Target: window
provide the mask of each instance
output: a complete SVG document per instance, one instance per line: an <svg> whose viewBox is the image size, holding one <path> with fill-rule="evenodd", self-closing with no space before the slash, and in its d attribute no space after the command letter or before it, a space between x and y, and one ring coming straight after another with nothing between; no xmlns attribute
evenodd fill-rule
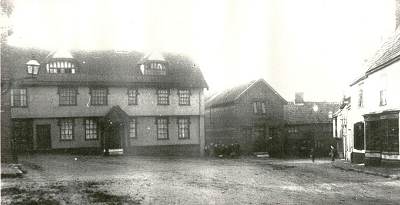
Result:
<svg viewBox="0 0 400 205"><path fill-rule="evenodd" d="M399 153L399 123L398 119L386 119L370 121L366 122L366 142L367 150L379 151L390 152L394 152Z"/></svg>
<svg viewBox="0 0 400 205"><path fill-rule="evenodd" d="M107 105L107 100L108 92L107 88L91 88L90 92L91 96L91 105Z"/></svg>
<svg viewBox="0 0 400 205"><path fill-rule="evenodd" d="M297 133L298 132L296 127L289 127L288 130L289 133Z"/></svg>
<svg viewBox="0 0 400 205"><path fill-rule="evenodd" d="M140 65L140 69L144 75L166 75L166 67L164 63L160 62L150 62L148 63L142 64Z"/></svg>
<svg viewBox="0 0 400 205"><path fill-rule="evenodd" d="M354 148L359 150L363 150L364 148L364 124L363 122L359 122L355 124L354 125Z"/></svg>
<svg viewBox="0 0 400 205"><path fill-rule="evenodd" d="M382 90L380 90L380 106L384 106L387 105L386 94L386 89Z"/></svg>
<svg viewBox="0 0 400 205"><path fill-rule="evenodd" d="M399 153L399 123L398 119L389 119L387 120L388 126L388 131L385 145L386 149L386 151Z"/></svg>
<svg viewBox="0 0 400 205"><path fill-rule="evenodd" d="M135 138L136 140L137 136L137 125L136 127L137 123L136 125L137 122L135 118L131 118L129 122L129 137L131 138Z"/></svg>
<svg viewBox="0 0 400 205"><path fill-rule="evenodd" d="M85 139L88 140L97 140L98 138L98 130L97 121L94 119L85 119Z"/></svg>
<svg viewBox="0 0 400 205"><path fill-rule="evenodd" d="M63 140L73 140L73 132L74 124L72 119L64 119L60 120L60 139Z"/></svg>
<svg viewBox="0 0 400 205"><path fill-rule="evenodd" d="M27 89L11 89L11 106L14 107L26 107L27 105Z"/></svg>
<svg viewBox="0 0 400 205"><path fill-rule="evenodd" d="M177 125L178 123L178 139L189 139L190 137L190 122L189 118L178 118Z"/></svg>
<svg viewBox="0 0 400 205"><path fill-rule="evenodd" d="M131 89L128 89L128 105L136 105L138 104L138 100L137 98L138 94L138 90L133 88L129 88Z"/></svg>
<svg viewBox="0 0 400 205"><path fill-rule="evenodd" d="M253 102L253 110L255 114L265 114L266 112L265 102L255 101L257 102Z"/></svg>
<svg viewBox="0 0 400 205"><path fill-rule="evenodd" d="M157 128L157 139L163 140L164 139L168 139L168 118L164 118L165 117L161 118L157 118L156 120Z"/></svg>
<svg viewBox="0 0 400 205"><path fill-rule="evenodd" d="M363 91L361 88L359 91L358 106L359 107L363 107Z"/></svg>
<svg viewBox="0 0 400 205"><path fill-rule="evenodd" d="M190 105L190 94L191 96L190 90L186 89L182 90L178 90L179 100L179 105Z"/></svg>
<svg viewBox="0 0 400 205"><path fill-rule="evenodd" d="M169 90L167 89L159 89L157 92L158 97L157 98L158 105L169 105Z"/></svg>
<svg viewBox="0 0 400 205"><path fill-rule="evenodd" d="M64 106L73 105L77 105L77 88L67 87L60 87L58 91L59 97L59 105Z"/></svg>
<svg viewBox="0 0 400 205"><path fill-rule="evenodd" d="M70 73L74 74L76 72L76 68L75 64L69 61L54 61L47 64L46 65L46 69L47 73L55 74L58 73Z"/></svg>

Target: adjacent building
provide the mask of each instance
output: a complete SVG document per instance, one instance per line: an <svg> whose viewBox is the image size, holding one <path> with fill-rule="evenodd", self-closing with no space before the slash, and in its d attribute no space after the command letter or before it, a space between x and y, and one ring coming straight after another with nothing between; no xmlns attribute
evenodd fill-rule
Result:
<svg viewBox="0 0 400 205"><path fill-rule="evenodd" d="M286 100L277 92L263 79L259 79L223 91L214 95L207 99L206 104L206 114L205 118L206 130L206 144L217 143L230 144L239 142L242 153L263 152L267 151L272 152L279 152L282 146L272 146L280 141L284 124L284 116L283 111Z"/></svg>
<svg viewBox="0 0 400 205"><path fill-rule="evenodd" d="M353 129L349 128L348 127L348 120L349 113L351 109L351 97L344 97L341 103L339 108L333 115L333 121L332 119L333 127L333 136L336 142L338 154L340 155L338 156L347 160L351 160L352 155L348 145L349 144L351 143L350 138L348 132L349 132ZM358 125L357 129L363 129L363 126ZM354 154L353 157L355 157Z"/></svg>
<svg viewBox="0 0 400 205"><path fill-rule="evenodd" d="M338 109L339 105L338 103L330 102L313 102L303 101L303 93L296 93L295 102L290 102L284 106L285 120L286 124L285 128L286 132L284 138L285 155L289 156L304 157L309 157L311 148L315 150L316 156L327 156L332 145L336 147L336 143L332 136L332 120L331 120L333 112Z"/></svg>
<svg viewBox="0 0 400 205"><path fill-rule="evenodd" d="M203 150L205 137L204 130L204 98L203 91L207 85L199 68L187 57L166 53L154 53L147 55L137 52L119 52L111 50L97 51L64 51L50 52L45 50L21 48L4 46L1 53L1 65L9 70L12 83L10 93L11 116L13 124L13 133L17 151L43 150L78 151L102 153L113 149L132 154L187 155L200 155Z"/></svg>
<svg viewBox="0 0 400 205"><path fill-rule="evenodd" d="M367 65L366 70L361 76L350 84L349 93L350 101L338 111L334 120L334 124L338 133L334 136L343 140L344 153L345 159L349 160L354 163L364 163L368 165L391 164L400 164L399 125L400 97L398 94L400 73L400 31L398 27L400 24L400 1L396 0L396 31L381 47L369 61Z"/></svg>
<svg viewBox="0 0 400 205"><path fill-rule="evenodd" d="M399 144L399 122L400 98L397 92L399 88L400 69L400 65L398 61L400 58L400 33L398 29L395 34L386 42L372 59L368 68L364 75L352 83L349 90L352 98L351 107L348 118L349 130L349 141L346 145L347 149L350 150L352 156L351 160L355 162L364 162L367 164L396 163L400 163Z"/></svg>

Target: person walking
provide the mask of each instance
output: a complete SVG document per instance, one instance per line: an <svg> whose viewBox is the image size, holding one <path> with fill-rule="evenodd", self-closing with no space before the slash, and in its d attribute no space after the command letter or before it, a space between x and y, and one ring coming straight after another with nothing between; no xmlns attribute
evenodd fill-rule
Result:
<svg viewBox="0 0 400 205"><path fill-rule="evenodd" d="M331 158L332 163L334 160L335 162L335 148L332 146L330 146L330 151L329 155Z"/></svg>

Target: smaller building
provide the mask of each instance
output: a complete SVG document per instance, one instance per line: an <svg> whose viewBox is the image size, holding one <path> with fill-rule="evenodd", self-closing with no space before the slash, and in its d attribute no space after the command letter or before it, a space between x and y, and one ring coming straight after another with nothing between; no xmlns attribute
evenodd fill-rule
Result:
<svg viewBox="0 0 400 205"><path fill-rule="evenodd" d="M279 143L284 125L283 106L288 102L263 79L253 81L225 90L206 99L205 123L206 131L206 144L217 143L226 144L239 143L242 153L263 152L267 151L271 153L280 153L280 146L272 146Z"/></svg>
<svg viewBox="0 0 400 205"><path fill-rule="evenodd" d="M333 136L336 141L337 148L339 156L339 157L343 158L347 160L351 160L351 151L349 148L348 144L350 144L350 139L348 133L352 129L348 128L348 116L349 112L351 109L351 97L345 97L342 101L339 108L333 115L332 121L333 129Z"/></svg>
<svg viewBox="0 0 400 205"><path fill-rule="evenodd" d="M302 94L296 94L296 98L295 102L290 102L284 106L286 126L285 127L286 132L284 138L285 155L289 156L304 157L309 157L311 148L314 148L316 156L328 156L331 145L336 145L335 141L332 137L332 125L331 118L334 111L338 109L339 105L338 103L328 102L305 102L302 98Z"/></svg>

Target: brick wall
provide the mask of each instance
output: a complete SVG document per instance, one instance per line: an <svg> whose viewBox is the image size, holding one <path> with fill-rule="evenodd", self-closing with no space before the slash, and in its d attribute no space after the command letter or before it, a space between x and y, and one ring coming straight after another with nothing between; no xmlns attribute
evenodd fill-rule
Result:
<svg viewBox="0 0 400 205"><path fill-rule="evenodd" d="M230 105L219 107L212 107L206 108L205 118L206 130L206 144L213 143L219 143L230 144L235 142L239 143L243 152L251 152L255 150L258 142L262 143L261 147L265 147L264 151L266 151L266 139L270 138L269 128L282 126L284 124L283 117L283 106L284 102L268 87L263 83L257 83L241 96L240 98ZM255 114L253 110L253 101L261 101L266 102L266 114ZM264 136L260 136L257 132L257 128L264 128ZM257 138L262 138L261 141Z"/></svg>

